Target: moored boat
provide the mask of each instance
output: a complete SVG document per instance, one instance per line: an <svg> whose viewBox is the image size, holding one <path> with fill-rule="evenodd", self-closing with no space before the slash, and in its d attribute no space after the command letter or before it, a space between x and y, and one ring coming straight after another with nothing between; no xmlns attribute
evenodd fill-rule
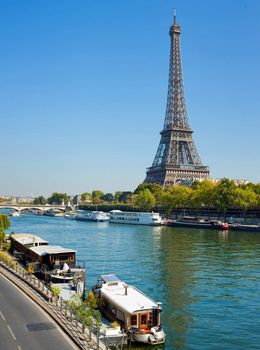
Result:
<svg viewBox="0 0 260 350"><path fill-rule="evenodd" d="M80 211L75 217L76 220L84 221L101 222L109 222L109 215L106 213L102 211Z"/></svg>
<svg viewBox="0 0 260 350"><path fill-rule="evenodd" d="M240 224L231 224L230 225L229 224L230 230L239 231L245 231L260 232L260 225L256 225Z"/></svg>
<svg viewBox="0 0 260 350"><path fill-rule="evenodd" d="M17 217L19 217L20 216L20 212L19 212L15 210L13 210L10 214L10 216Z"/></svg>
<svg viewBox="0 0 260 350"><path fill-rule="evenodd" d="M161 311L161 303L157 303L136 288L127 284L122 281L115 275L101 275L98 280L96 285L91 288L98 302L99 308L103 316L111 322L117 321L120 324L121 328L127 332L130 341L151 344L161 344L165 342L165 334L161 325L160 315Z"/></svg>
<svg viewBox="0 0 260 350"><path fill-rule="evenodd" d="M206 220L195 217L185 216L180 219L172 221L167 223L168 226L181 227L194 228L213 229L226 230L230 227L229 226L228 224L219 220Z"/></svg>
<svg viewBox="0 0 260 350"><path fill-rule="evenodd" d="M72 220L75 220L76 218L77 212L69 212L65 214L64 217L64 218Z"/></svg>
<svg viewBox="0 0 260 350"><path fill-rule="evenodd" d="M64 212L60 210L56 209L49 209L51 210L46 210L48 211L44 212L44 215L48 216L57 217L64 217Z"/></svg>
<svg viewBox="0 0 260 350"><path fill-rule="evenodd" d="M110 223L130 224L149 225L158 225L162 224L162 219L159 213L150 212L125 212L118 210L114 210L110 211Z"/></svg>
<svg viewBox="0 0 260 350"><path fill-rule="evenodd" d="M19 259L21 263L25 266L29 272L34 274L52 286L56 286L60 288L60 295L66 300L68 299L76 293L83 294L85 287L85 268L76 267L76 251L68 248L64 248L60 246L55 246L49 245L47 241L35 235L26 233L24 234L11 234L10 237L11 248L10 249L14 256Z"/></svg>

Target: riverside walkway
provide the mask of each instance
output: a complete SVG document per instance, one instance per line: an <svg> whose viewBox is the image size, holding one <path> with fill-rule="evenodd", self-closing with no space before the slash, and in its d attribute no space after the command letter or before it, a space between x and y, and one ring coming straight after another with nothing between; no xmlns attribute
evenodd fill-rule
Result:
<svg viewBox="0 0 260 350"><path fill-rule="evenodd" d="M54 350L58 349L71 350L75 350L79 349L63 331L54 323L52 319L18 289L6 278L0 273L0 331L1 343L0 348L5 350L22 349Z"/></svg>
<svg viewBox="0 0 260 350"><path fill-rule="evenodd" d="M14 295L14 288L9 284L12 282L49 315L54 322L40 321L34 321L31 312L31 322L29 313L24 314L25 307L18 302L14 304L16 307L13 311L14 318L19 311L23 316L20 315L17 319L24 317L24 322L28 331L35 330L34 335L36 334L38 326L38 332L49 331L45 335L44 339L48 337L51 330L60 329L70 338L74 345L72 346L67 340L67 344L58 348L67 349L98 350L110 350L108 338L104 343L99 340L99 330L86 327L78 318L61 298L55 298L50 290L45 283L35 277L34 275L30 274L19 265L12 266L0 261L0 281L1 287L5 282L5 288L7 295L4 299L0 299L0 305L6 305L9 295ZM9 314L8 309L3 310L0 309L1 323L6 321ZM14 342L18 337L6 322L6 326ZM37 348L41 349L41 347L30 347L17 344L16 348L19 350L24 349ZM19 335L19 339L24 339L24 335L18 328L17 322L15 322L15 328ZM56 349L55 345L51 347L45 346L44 349ZM8 345L10 342L6 334L4 335ZM8 294L7 283L9 283L8 287L10 294ZM16 288L15 295L19 294ZM36 341L35 335L33 340ZM10 282L6 282L7 278ZM66 343L64 337L64 345ZM2 330L0 334L2 337Z"/></svg>

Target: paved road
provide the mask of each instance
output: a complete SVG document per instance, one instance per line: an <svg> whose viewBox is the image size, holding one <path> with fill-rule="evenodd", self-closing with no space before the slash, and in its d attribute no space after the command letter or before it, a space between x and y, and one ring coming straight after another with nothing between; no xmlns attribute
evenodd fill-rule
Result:
<svg viewBox="0 0 260 350"><path fill-rule="evenodd" d="M41 310L39 306L32 301L28 297L9 281L0 274L0 350L74 350L78 349L45 312Z"/></svg>

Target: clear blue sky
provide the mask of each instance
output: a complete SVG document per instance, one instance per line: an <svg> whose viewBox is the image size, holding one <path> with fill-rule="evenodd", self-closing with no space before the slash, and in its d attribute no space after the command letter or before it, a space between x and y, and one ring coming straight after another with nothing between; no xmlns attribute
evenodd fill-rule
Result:
<svg viewBox="0 0 260 350"><path fill-rule="evenodd" d="M244 178L256 182L260 182L260 140L260 0L59 0L0 0L0 105L1 155L0 194L35 195L50 195L54 190L74 194L99 188L107 192L119 190L132 190L145 178L145 168L151 165L160 139L159 133L163 126L166 104L169 56L169 28L172 21L172 8L177 7L177 19L182 28L182 48L186 102L190 124L194 131L194 138L203 163L210 166L212 177Z"/></svg>

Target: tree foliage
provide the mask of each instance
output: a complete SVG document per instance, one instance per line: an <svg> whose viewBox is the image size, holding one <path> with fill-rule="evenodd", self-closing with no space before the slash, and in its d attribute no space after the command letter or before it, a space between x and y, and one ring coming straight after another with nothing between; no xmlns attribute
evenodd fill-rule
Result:
<svg viewBox="0 0 260 350"><path fill-rule="evenodd" d="M38 205L44 205L48 202L47 201L43 196L38 196L40 197L36 197L33 202L33 204Z"/></svg>
<svg viewBox="0 0 260 350"><path fill-rule="evenodd" d="M229 207L231 207L234 203L234 198L236 186L233 180L230 180L226 178L223 178L218 184L216 190L215 207L222 216L226 217L226 213Z"/></svg>
<svg viewBox="0 0 260 350"><path fill-rule="evenodd" d="M182 209L186 207L193 206L193 191L191 188L183 186L168 186L170 187L166 188L162 196L162 203L165 207L168 214L172 213L173 209L178 208L182 208Z"/></svg>
<svg viewBox="0 0 260 350"><path fill-rule="evenodd" d="M8 229L10 226L10 220L8 216L9 215L4 214L0 214L0 249L5 249L4 247L5 243L5 234L4 230Z"/></svg>
<svg viewBox="0 0 260 350"><path fill-rule="evenodd" d="M91 200L92 197L91 194L92 193L86 192L81 194L81 199L84 200L82 201Z"/></svg>
<svg viewBox="0 0 260 350"><path fill-rule="evenodd" d="M3 231L9 228L10 226L10 220L8 215L4 214L0 214L0 231Z"/></svg>
<svg viewBox="0 0 260 350"><path fill-rule="evenodd" d="M163 189L161 185L154 183L142 183L135 189L134 194L138 194L146 189L148 189L154 196L156 200L156 205L159 205L161 201L163 192Z"/></svg>
<svg viewBox="0 0 260 350"><path fill-rule="evenodd" d="M135 200L135 204L140 208L146 211L150 211L155 206L156 202L155 196L151 193L149 189L144 189L138 193Z"/></svg>
<svg viewBox="0 0 260 350"><path fill-rule="evenodd" d="M92 193L92 203L97 204L101 202L101 198L104 194L105 193L100 190L93 190Z"/></svg>
<svg viewBox="0 0 260 350"><path fill-rule="evenodd" d="M48 198L48 203L52 205L54 204L55 205L61 205L64 201L64 204L67 204L68 202L68 197L66 193L62 193L54 192L51 197Z"/></svg>
<svg viewBox="0 0 260 350"><path fill-rule="evenodd" d="M104 195L100 197L102 201L103 201L107 202L112 203L114 199L114 197L112 193L108 193L104 194Z"/></svg>

